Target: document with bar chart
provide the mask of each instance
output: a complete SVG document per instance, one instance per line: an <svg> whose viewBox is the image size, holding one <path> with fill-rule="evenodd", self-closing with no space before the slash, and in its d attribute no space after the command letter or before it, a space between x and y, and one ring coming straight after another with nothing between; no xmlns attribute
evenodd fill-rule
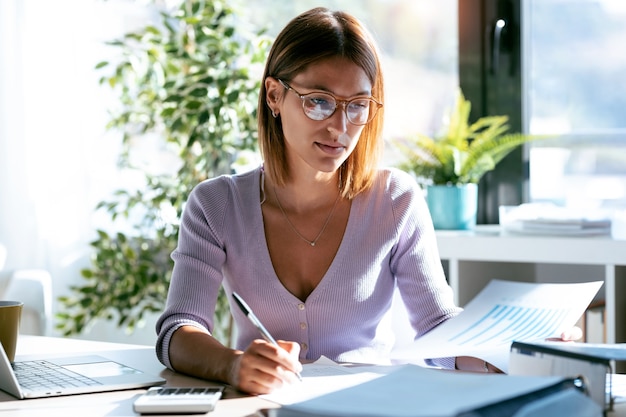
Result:
<svg viewBox="0 0 626 417"><path fill-rule="evenodd" d="M582 283L554 284L517 282L498 280L492 280L465 308L461 314L439 326L413 343L403 354L408 357L418 355L423 358L430 358L467 355L490 358L503 368L507 368L506 363L511 342L516 341L542 341L548 338L559 337L564 330L571 329L582 315L602 285L601 281Z"/></svg>

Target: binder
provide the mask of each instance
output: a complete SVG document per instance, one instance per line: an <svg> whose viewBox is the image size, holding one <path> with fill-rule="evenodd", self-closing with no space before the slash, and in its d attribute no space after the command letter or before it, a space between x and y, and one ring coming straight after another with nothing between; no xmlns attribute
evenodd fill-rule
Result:
<svg viewBox="0 0 626 417"><path fill-rule="evenodd" d="M523 376L457 372L424 368L414 365L405 365L395 371L364 383L319 396L308 400L274 409L264 410L264 415L270 417L463 417L539 416L553 416L534 409L530 413L525 411L528 406L537 405L539 409L552 406L562 407L566 404L577 404L575 411L570 417L601 417L602 409L583 393L585 389L582 380L575 378Z"/></svg>
<svg viewBox="0 0 626 417"><path fill-rule="evenodd" d="M607 386L611 386L612 367L611 362L615 354L610 351L597 348L598 345L590 345L582 343L537 343L513 342L510 349L509 370L509 375L524 375L578 377L583 380L590 397L606 412L612 409L612 398L610 390L607 394Z"/></svg>
<svg viewBox="0 0 626 417"><path fill-rule="evenodd" d="M568 378L547 388L536 391L460 414L455 417L501 417L505 416L522 417L538 417L542 416L551 417L561 415L570 417L577 416L591 417L603 415L600 407L589 400L585 383L582 378Z"/></svg>

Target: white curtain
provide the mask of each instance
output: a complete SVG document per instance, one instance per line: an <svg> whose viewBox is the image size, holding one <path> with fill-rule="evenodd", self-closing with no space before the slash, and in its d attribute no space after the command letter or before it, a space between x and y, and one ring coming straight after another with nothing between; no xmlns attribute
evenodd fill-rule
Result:
<svg viewBox="0 0 626 417"><path fill-rule="evenodd" d="M116 0L0 0L0 242L8 248L5 270L24 268L44 268L53 275L53 293L55 298L67 290L67 285L80 281L80 269L88 265L90 253L88 242L95 237L94 230L105 221L105 215L98 219L93 211L97 202L109 196L121 183L121 175L115 167L121 136L105 130L107 109L112 101L111 92L98 84L99 75L94 68L96 63L109 57L112 52L104 43L143 23L142 15L145 11L140 2Z"/></svg>

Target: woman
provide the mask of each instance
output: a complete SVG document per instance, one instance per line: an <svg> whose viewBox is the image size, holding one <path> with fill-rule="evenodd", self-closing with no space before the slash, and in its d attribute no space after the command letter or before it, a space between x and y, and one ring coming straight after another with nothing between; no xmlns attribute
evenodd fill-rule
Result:
<svg viewBox="0 0 626 417"><path fill-rule="evenodd" d="M398 170L378 169L384 108L382 72L376 45L361 23L348 14L316 7L292 20L276 38L266 63L258 107L260 148L265 164L248 173L211 179L195 187L183 215L178 246L172 256L175 262L167 306L158 323L157 353L161 361L172 369L203 378L222 381L251 394L267 393L294 379L301 368L300 361L314 360L323 355L337 361L379 363L387 360L394 341L387 330L393 291L398 287L417 338L458 313L441 266L431 219L419 188L411 177ZM265 341L228 296L238 331L236 349L227 348L211 336L214 310L220 284L229 295L236 291L249 305L272 335L279 340L278 347ZM484 371L485 363L475 358L441 359L438 365Z"/></svg>

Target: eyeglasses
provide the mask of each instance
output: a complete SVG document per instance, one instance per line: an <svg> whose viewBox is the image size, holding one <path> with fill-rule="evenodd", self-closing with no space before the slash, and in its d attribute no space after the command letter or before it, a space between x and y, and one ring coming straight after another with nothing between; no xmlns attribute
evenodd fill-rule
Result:
<svg viewBox="0 0 626 417"><path fill-rule="evenodd" d="M331 94L319 91L315 91L307 94L301 94L284 81L277 79L284 88L293 92L301 99L304 113L308 118L317 121L325 120L331 117L335 112L339 104L341 104L348 120L351 124L360 126L365 125L373 119L382 104L371 97L357 97L347 100L340 100Z"/></svg>

